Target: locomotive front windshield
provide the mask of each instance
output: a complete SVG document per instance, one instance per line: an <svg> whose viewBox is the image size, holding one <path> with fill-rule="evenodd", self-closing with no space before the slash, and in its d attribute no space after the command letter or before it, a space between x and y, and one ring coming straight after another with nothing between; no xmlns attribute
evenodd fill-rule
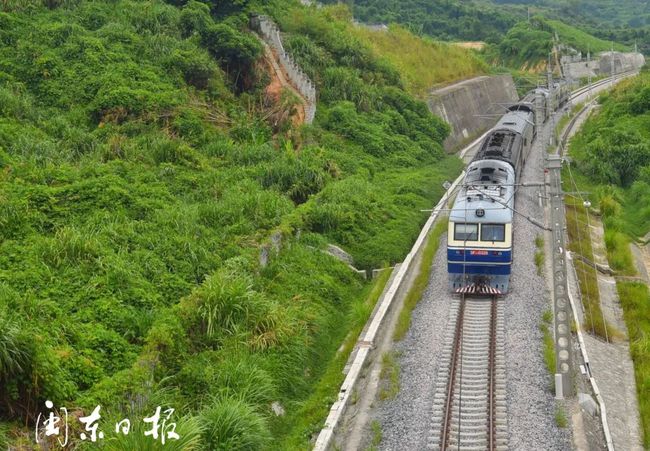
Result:
<svg viewBox="0 0 650 451"><path fill-rule="evenodd" d="M501 242L505 241L505 224L481 224L481 241L486 241L493 242L497 241Z"/></svg>
<svg viewBox="0 0 650 451"><path fill-rule="evenodd" d="M464 223L456 223L454 231L454 239L460 241L474 241L478 240L478 224Z"/></svg>

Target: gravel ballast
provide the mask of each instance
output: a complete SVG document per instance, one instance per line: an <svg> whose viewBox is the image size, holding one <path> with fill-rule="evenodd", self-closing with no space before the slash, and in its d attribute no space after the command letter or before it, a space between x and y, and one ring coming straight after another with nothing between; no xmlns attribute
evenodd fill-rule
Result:
<svg viewBox="0 0 650 451"><path fill-rule="evenodd" d="M551 388L551 377L543 361L542 334L539 328L543 311L552 306L547 298L545 280L538 274L534 261L536 235L543 235L543 231L520 216L516 216L514 228L514 261L509 294L505 298L505 348L507 377L508 449L525 450L571 450L571 431L556 426L554 393ZM443 348L444 331L449 326L449 307L452 297L448 290L446 264L446 235L443 235L431 272L428 286L421 301L413 311L411 327L404 339L394 346L399 355L400 377L400 391L395 399L379 402L372 415L382 427L382 438L379 448L384 450L425 449L427 433L431 427L431 417L436 376L438 367L437 357ZM516 200L517 211L543 222L544 213L538 202L538 191L541 187L519 188ZM542 181L546 139L538 139L530 155L522 177L526 182ZM551 125L547 123L540 135L547 136Z"/></svg>

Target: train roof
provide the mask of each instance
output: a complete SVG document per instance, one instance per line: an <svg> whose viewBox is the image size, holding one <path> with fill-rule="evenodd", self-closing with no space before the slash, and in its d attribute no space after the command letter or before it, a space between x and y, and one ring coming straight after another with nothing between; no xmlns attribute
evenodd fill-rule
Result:
<svg viewBox="0 0 650 451"><path fill-rule="evenodd" d="M503 116L501 118L494 128L497 132L500 129L510 130L522 135L527 127L533 124L533 111L532 107L525 104L517 104L512 107L519 106L519 110L511 110Z"/></svg>
<svg viewBox="0 0 650 451"><path fill-rule="evenodd" d="M483 160L473 162L469 165L463 184L450 214L450 220L454 222L489 223L507 223L512 221L512 210L514 199L514 190L515 174L513 169L508 163L497 160ZM483 216L477 216L477 210L483 210Z"/></svg>
<svg viewBox="0 0 650 451"><path fill-rule="evenodd" d="M505 161L513 165L513 153L518 147L522 137L516 132L509 129L496 129L491 131L482 143L476 154L474 161L489 159L495 159Z"/></svg>

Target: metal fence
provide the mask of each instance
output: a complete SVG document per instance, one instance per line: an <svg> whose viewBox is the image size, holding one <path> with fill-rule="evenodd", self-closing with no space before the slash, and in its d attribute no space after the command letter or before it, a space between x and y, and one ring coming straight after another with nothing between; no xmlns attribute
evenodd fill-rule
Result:
<svg viewBox="0 0 650 451"><path fill-rule="evenodd" d="M305 122L309 124L312 123L316 112L316 89L313 83L310 79L293 59L285 50L282 43L280 32L276 24L267 16L260 15L252 17L251 22L252 27L258 31L264 40L277 54L279 62L289 78L291 83L306 101L305 110Z"/></svg>

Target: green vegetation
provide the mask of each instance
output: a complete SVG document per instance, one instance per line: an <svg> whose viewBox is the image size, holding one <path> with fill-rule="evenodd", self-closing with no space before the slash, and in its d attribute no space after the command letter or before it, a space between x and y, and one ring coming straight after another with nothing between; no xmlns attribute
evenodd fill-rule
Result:
<svg viewBox="0 0 650 451"><path fill-rule="evenodd" d="M602 40L571 26L557 20L550 20L542 16L535 16L528 22L520 22L510 29L498 46L498 54L501 62L512 67L521 67L525 69L534 69L538 66L544 67L552 49L554 36L557 35L561 43L585 54L589 51L593 53L610 50L612 43ZM614 50L629 51L628 47L618 44L614 44Z"/></svg>
<svg viewBox="0 0 650 451"><path fill-rule="evenodd" d="M516 17L500 8L486 4L481 5L457 0L353 0L354 17L364 22L373 24L380 23L400 23L410 28L414 33L427 35L436 38L446 40L464 40L497 42L504 33L517 21ZM326 0L322 3L336 3L338 0Z"/></svg>
<svg viewBox="0 0 650 451"><path fill-rule="evenodd" d="M650 73L644 71L637 77L619 84L611 93L602 97L602 107L599 113L591 117L582 130L572 141L570 152L577 168L572 175L578 189L590 191L592 200L598 206L605 228L605 240L610 266L622 275L634 275L636 270L629 246L631 240L647 233L650 228L650 211L648 207L650 198L650 130L647 125L650 121L649 95L650 91ZM647 395L650 385L650 357L647 339L650 334L650 295L645 284L629 282L618 280L617 288L629 335L631 352L634 364L642 427L644 432L644 447L650 447L650 402Z"/></svg>
<svg viewBox="0 0 650 451"><path fill-rule="evenodd" d="M631 47L637 41L642 52L646 53L650 45L650 7L642 0L581 0L577 1L551 0L536 1L528 0L476 0L470 1L448 0L380 0L354 0L354 16L365 22L374 23L399 23L409 26L413 31L444 39L481 40L496 44L516 22L526 20L529 12L534 16L540 15L565 23L607 42L622 42ZM569 32L568 38L572 38L573 32Z"/></svg>
<svg viewBox="0 0 650 451"><path fill-rule="evenodd" d="M418 273L406 297L396 325L393 335L393 339L397 341L402 340L410 326L411 316L412 311L420 300L428 283L432 265L434 258L439 246L440 238L446 231L448 222L446 217L440 217L437 221L431 232L429 234L422 250L422 255Z"/></svg>
<svg viewBox="0 0 650 451"><path fill-rule="evenodd" d="M382 382L379 394L379 400L393 399L399 392L400 387L399 380L399 366L396 360L398 356L396 353L391 351L392 352L385 352L382 356L382 364L380 376Z"/></svg>
<svg viewBox="0 0 650 451"><path fill-rule="evenodd" d="M590 51L593 54L604 51L610 51L613 47L615 51L632 51L630 47L619 43L601 39L566 23L558 20L544 20L539 17L540 26L552 32L557 33L563 45L567 45L585 54Z"/></svg>
<svg viewBox="0 0 650 451"><path fill-rule="evenodd" d="M575 257L573 263L580 288L581 299L585 310L584 323L585 329L598 336L609 339L619 338L621 334L605 320L601 307L596 268L593 264L589 264ZM594 261L590 230L587 226L587 211L581 200L575 197L565 196L567 230L569 239L568 248L574 254L584 257L590 262Z"/></svg>
<svg viewBox="0 0 650 451"><path fill-rule="evenodd" d="M540 277L543 273L544 267L543 269L544 261L544 240L542 236L538 235L535 239L535 243L536 249L534 257L535 264L537 268L537 272Z"/></svg>
<svg viewBox="0 0 650 451"><path fill-rule="evenodd" d="M556 405L555 419L557 426L561 428L567 428L568 426L568 420L566 412L562 406L558 405L557 407Z"/></svg>
<svg viewBox="0 0 650 451"><path fill-rule="evenodd" d="M551 376L551 388L554 384L554 376L556 371L556 367L555 344L552 330L553 324L553 313L549 310L545 310L542 317L542 323L539 325L543 335L543 354L545 365Z"/></svg>
<svg viewBox="0 0 650 451"><path fill-rule="evenodd" d="M377 420L373 420L371 424L372 436L371 444L366 451L373 451L377 450L380 443L382 439L382 433L381 424Z"/></svg>
<svg viewBox="0 0 650 451"><path fill-rule="evenodd" d="M533 1L527 0L485 0L480 3L491 5L498 4L505 12L518 15L523 18L527 13L526 7L530 7L531 14L539 14L568 23L590 34L606 41L621 42L631 46L638 42L639 50L646 54L650 44L650 10L647 3L642 0L582 0L576 1L554 0Z"/></svg>
<svg viewBox="0 0 650 451"><path fill-rule="evenodd" d="M376 31L362 27L352 27L354 34L369 44L371 48L391 62L401 72L406 88L412 93L420 97L425 97L436 84L444 84L488 73L488 67L478 56L475 52L447 43L434 41L427 38L419 38L407 30L397 25L391 25L387 31Z"/></svg>
<svg viewBox="0 0 650 451"><path fill-rule="evenodd" d="M584 108L585 104L580 102L579 104L575 104L567 114L562 115L556 126L554 133L555 135L555 142L559 145L563 133L571 120ZM548 149L549 153L556 152L557 147L549 147Z"/></svg>
<svg viewBox="0 0 650 451"><path fill-rule="evenodd" d="M0 9L0 329L0 440L29 441L30 428L22 426L43 410L44 400L89 411L101 403L103 418L150 416L158 405L176 407L178 428L188 436L182 447L304 449L336 393L347 354L379 294L342 264L319 250L328 242L337 243L353 254L358 265L367 269L402 260L427 217L419 210L430 207L443 193L442 182L458 173L463 163L441 151L448 128L407 92L400 70L352 33L342 8L306 9L294 2L225 1L216 3L151 1L51 2L33 2L3 2ZM288 46L316 83L321 101L314 126L291 128L291 105L268 105L264 89L270 79L260 59L262 46L246 27L252 10L277 16ZM260 251L274 236L282 241L278 250L271 249L267 266L260 263ZM143 446L135 437L115 442L115 448L132 449ZM288 413L277 418L269 407L278 401Z"/></svg>
<svg viewBox="0 0 650 451"><path fill-rule="evenodd" d="M326 417L338 391L345 377L343 371L360 333L371 313L381 294L384 290L391 274L391 270L385 270L380 273L366 298L365 302L355 308L353 321L348 324L349 332L342 345L330 362L308 398L303 403L296 403L296 409L288 414L289 418L284 427L288 428L287 434L281 443L275 445L281 449L296 449L305 447L305 438L319 431L323 421Z"/></svg>
<svg viewBox="0 0 650 451"><path fill-rule="evenodd" d="M562 42L586 54L589 49L592 54L610 49L613 43L616 50L629 50L636 40L641 41L641 47L650 46L650 27L633 29L610 19L620 16L618 4L614 5L613 0L584 0L577 2L546 1L541 4L537 2L533 5L528 2L496 0L475 0L471 1L449 0L356 0L348 2L352 5L355 18L365 23L376 24L400 24L416 34L429 36L438 39L464 41L483 41L489 44L485 53L487 60L507 65L512 68L538 71L544 68L552 43L553 34L557 33ZM622 10L638 12L646 7L637 5L638 0L625 0ZM532 6L533 19L528 23L528 6ZM644 23L634 16L635 26L642 27ZM610 15L603 15L599 7L610 11ZM587 10L599 11L599 14L586 14ZM327 0L323 3L337 3L337 0ZM627 46L622 45L617 42L625 42Z"/></svg>
<svg viewBox="0 0 650 451"><path fill-rule="evenodd" d="M629 334L631 355L634 362L635 374L642 428L644 437L644 448L650 448L650 399L647 395L650 390L650 313L648 309L650 302L650 294L647 285L641 283L623 282L618 282L617 287L620 301L624 311L624 315Z"/></svg>
<svg viewBox="0 0 650 451"><path fill-rule="evenodd" d="M644 71L641 75L621 83L612 93L601 96L602 109L585 124L582 131L571 142L570 153L577 168L574 175L579 186L586 191L592 192L592 203L599 206L609 238L608 251L616 243L623 244L620 237L613 236L611 231L623 232L633 237L645 235L650 229L650 145L650 72ZM620 262L621 269L629 270L628 264ZM613 258L613 263L618 264L619 259Z"/></svg>

